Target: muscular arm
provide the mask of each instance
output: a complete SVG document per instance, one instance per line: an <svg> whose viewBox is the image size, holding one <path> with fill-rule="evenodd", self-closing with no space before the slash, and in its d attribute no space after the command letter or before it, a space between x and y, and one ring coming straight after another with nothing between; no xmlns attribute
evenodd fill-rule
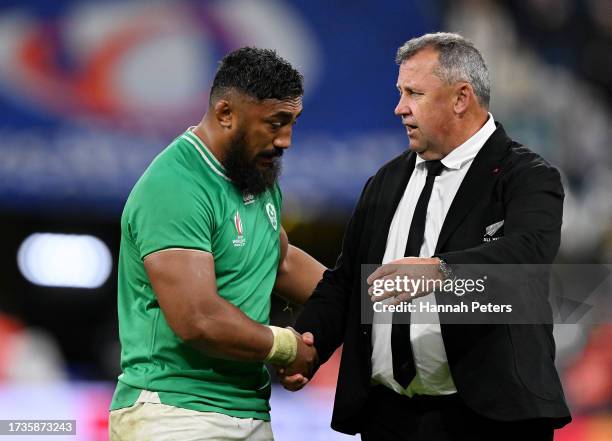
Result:
<svg viewBox="0 0 612 441"><path fill-rule="evenodd" d="M284 229L281 228L280 236L281 244L281 257L274 289L278 294L288 300L301 305L305 304L321 279L325 268L322 264L308 254L296 247L289 244L287 235Z"/></svg>
<svg viewBox="0 0 612 441"><path fill-rule="evenodd" d="M218 295L217 291L213 257L210 253L193 250L166 250L148 255L144 261L144 265L161 308L170 327L185 342L212 356L228 359L250 361L262 361L270 351L273 341L273 335L269 328L252 320L236 307Z"/></svg>

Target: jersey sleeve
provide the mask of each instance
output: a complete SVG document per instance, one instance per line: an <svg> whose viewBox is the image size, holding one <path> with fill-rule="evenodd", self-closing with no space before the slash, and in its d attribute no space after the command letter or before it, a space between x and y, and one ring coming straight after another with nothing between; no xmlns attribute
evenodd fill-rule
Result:
<svg viewBox="0 0 612 441"><path fill-rule="evenodd" d="M130 205L127 219L129 232L134 243L138 250L141 259L154 252L172 248L180 248L200 250L208 252L212 252L211 242L214 229L214 220L211 200L205 192L199 191L194 185L179 177L147 179L130 197Z"/></svg>

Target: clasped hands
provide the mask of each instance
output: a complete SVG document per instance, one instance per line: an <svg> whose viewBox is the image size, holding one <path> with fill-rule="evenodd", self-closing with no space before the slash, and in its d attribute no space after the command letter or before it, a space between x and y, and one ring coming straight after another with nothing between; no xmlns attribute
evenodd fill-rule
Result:
<svg viewBox="0 0 612 441"><path fill-rule="evenodd" d="M314 343L314 337L309 331L301 335L291 328L294 333L297 340L297 354L295 359L290 365L282 367L280 366L275 366L277 375L278 375L284 388L290 391L297 391L303 388L309 382L313 375L316 366L318 362L318 355Z"/></svg>
<svg viewBox="0 0 612 441"><path fill-rule="evenodd" d="M379 301L393 297L393 303L397 303L426 295L430 292L425 289L423 284L419 287L412 285L416 289L402 290L395 286L389 290L384 287L384 281L398 278L410 280L436 280L442 278L438 268L441 261L437 258L428 258L406 257L388 263L379 267L368 277L367 282L369 286L368 292L373 302ZM303 388L311 379L318 360L317 350L314 346L314 337L309 331L301 335L294 330L290 328L294 333L298 342L297 356L290 365L283 367L276 366L276 371L284 388L291 391L297 391ZM375 284L383 287L382 292L374 295Z"/></svg>

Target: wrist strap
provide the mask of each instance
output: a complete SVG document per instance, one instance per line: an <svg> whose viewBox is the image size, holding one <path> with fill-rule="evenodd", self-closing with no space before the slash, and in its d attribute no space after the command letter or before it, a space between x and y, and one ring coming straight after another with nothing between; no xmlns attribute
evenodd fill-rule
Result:
<svg viewBox="0 0 612 441"><path fill-rule="evenodd" d="M269 353L263 361L280 366L286 366L290 364L295 360L297 353L297 338L291 330L274 326L268 326L272 332L274 338L272 346Z"/></svg>

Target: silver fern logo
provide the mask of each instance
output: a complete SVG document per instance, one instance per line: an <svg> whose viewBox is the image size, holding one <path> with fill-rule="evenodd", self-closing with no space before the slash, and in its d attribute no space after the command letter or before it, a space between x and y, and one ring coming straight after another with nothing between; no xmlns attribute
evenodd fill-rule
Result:
<svg viewBox="0 0 612 441"><path fill-rule="evenodd" d="M493 237L495 233L497 233L504 224L504 220L502 220L490 225L485 228L485 234L483 238L483 242L489 242L494 241L500 238L501 237Z"/></svg>
<svg viewBox="0 0 612 441"><path fill-rule="evenodd" d="M502 221L497 222L486 227L486 235L491 236L492 236L503 226L504 222L504 220L500 220Z"/></svg>

